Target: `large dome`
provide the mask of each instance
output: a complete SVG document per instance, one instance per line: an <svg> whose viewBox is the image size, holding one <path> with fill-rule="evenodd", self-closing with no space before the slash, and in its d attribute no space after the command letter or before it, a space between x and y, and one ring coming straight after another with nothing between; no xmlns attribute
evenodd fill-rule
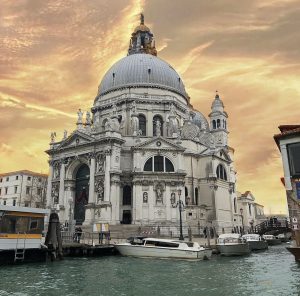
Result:
<svg viewBox="0 0 300 296"><path fill-rule="evenodd" d="M104 76L99 86L98 95L102 95L114 90L130 87L151 87L165 89L178 93L186 98L188 97L181 79L177 72L166 62L150 54L145 54L135 54L129 55L118 61L110 68Z"/></svg>

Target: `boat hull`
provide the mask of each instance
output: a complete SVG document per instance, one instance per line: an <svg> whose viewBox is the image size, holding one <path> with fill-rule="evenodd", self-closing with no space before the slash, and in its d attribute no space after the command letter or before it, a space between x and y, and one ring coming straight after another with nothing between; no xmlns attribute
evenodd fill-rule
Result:
<svg viewBox="0 0 300 296"><path fill-rule="evenodd" d="M131 245L125 245L120 244L114 246L120 254L124 256L142 257L163 258L191 259L198 260L202 260L210 258L212 254L212 250L208 249L196 251L197 250L185 250L169 248L147 246Z"/></svg>
<svg viewBox="0 0 300 296"><path fill-rule="evenodd" d="M16 260L15 262L15 249L7 250L0 250L0 265L5 265L14 264L25 263L42 262L46 262L47 258L47 249L37 248L39 249L25 249L24 258L24 260Z"/></svg>
<svg viewBox="0 0 300 296"><path fill-rule="evenodd" d="M278 245L282 243L280 239L268 239L270 240L266 240L269 246L270 245Z"/></svg>
<svg viewBox="0 0 300 296"><path fill-rule="evenodd" d="M268 249L268 243L265 241L262 240L258 241L248 241L249 246L251 251L264 250Z"/></svg>
<svg viewBox="0 0 300 296"><path fill-rule="evenodd" d="M250 249L249 244L226 244L222 245L217 245L217 248L221 255L226 256L236 256L247 255L250 253Z"/></svg>

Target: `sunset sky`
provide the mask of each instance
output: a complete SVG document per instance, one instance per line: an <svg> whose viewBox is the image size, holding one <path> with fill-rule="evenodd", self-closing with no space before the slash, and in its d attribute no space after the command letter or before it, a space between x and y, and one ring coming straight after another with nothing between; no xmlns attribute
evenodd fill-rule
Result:
<svg viewBox="0 0 300 296"><path fill-rule="evenodd" d="M298 0L256 0L248 1L226 0L187 0L183 1L165 0L137 1L113 0L1 0L0 19L0 173L22 169L48 173L47 155L43 152L49 147L50 132L55 131L61 139L65 128L71 133L75 126L77 109L90 110L97 92L97 88L104 74L114 62L126 55L131 33L139 23L139 12L145 13L145 24L150 27L155 36L158 56L171 64L181 76L194 106L207 117L216 90L218 90L229 116L229 143L235 150L235 165L238 172L238 190L242 192L249 190L253 193L258 203L264 204L266 213L286 213L285 191L279 179L283 174L280 155L272 136L278 132L277 127L282 124L300 124L300 111L300 6Z"/></svg>

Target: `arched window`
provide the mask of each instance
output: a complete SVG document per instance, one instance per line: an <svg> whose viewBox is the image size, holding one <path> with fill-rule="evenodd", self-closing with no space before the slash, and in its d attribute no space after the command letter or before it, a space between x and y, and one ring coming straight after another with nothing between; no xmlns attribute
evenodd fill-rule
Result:
<svg viewBox="0 0 300 296"><path fill-rule="evenodd" d="M251 204L248 204L249 208L249 212L250 216L252 215L251 206Z"/></svg>
<svg viewBox="0 0 300 296"><path fill-rule="evenodd" d="M163 120L161 116L157 115L156 114L153 118L153 136L157 136L157 125L159 121L160 127L160 135L163 136Z"/></svg>
<svg viewBox="0 0 300 296"><path fill-rule="evenodd" d="M188 197L188 189L189 188L185 187L185 197Z"/></svg>
<svg viewBox="0 0 300 296"><path fill-rule="evenodd" d="M236 198L234 198L234 212L237 213L237 207Z"/></svg>
<svg viewBox="0 0 300 296"><path fill-rule="evenodd" d="M220 119L217 119L217 128L220 128L221 122L220 124Z"/></svg>
<svg viewBox="0 0 300 296"><path fill-rule="evenodd" d="M172 163L167 157L158 155L153 157L152 157L147 160L144 166L144 171L157 172L174 172L174 167Z"/></svg>
<svg viewBox="0 0 300 296"><path fill-rule="evenodd" d="M199 205L199 199L198 201L199 198L198 193L198 189L196 186L195 191L195 204L198 205Z"/></svg>
<svg viewBox="0 0 300 296"><path fill-rule="evenodd" d="M216 129L216 121L214 120L212 121L213 125L213 129Z"/></svg>
<svg viewBox="0 0 300 296"><path fill-rule="evenodd" d="M217 172L216 170L217 176L217 178L227 181L227 174L225 169L223 165L219 164L217 167Z"/></svg>
<svg viewBox="0 0 300 296"><path fill-rule="evenodd" d="M141 135L144 136L146 136L146 119L145 115L141 114L140 113L138 117L139 119L139 130L141 131Z"/></svg>

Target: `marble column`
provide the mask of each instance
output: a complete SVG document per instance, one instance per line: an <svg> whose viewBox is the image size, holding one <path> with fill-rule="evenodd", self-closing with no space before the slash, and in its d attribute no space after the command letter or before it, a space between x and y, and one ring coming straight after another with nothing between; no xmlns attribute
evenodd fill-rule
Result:
<svg viewBox="0 0 300 296"><path fill-rule="evenodd" d="M90 172L89 189L89 194L88 203L90 204L94 204L95 202L95 157L94 154L91 158L90 163Z"/></svg>
<svg viewBox="0 0 300 296"><path fill-rule="evenodd" d="M53 170L53 161L49 161L49 171L47 187L46 204L46 208L51 208L52 206L52 199L51 195L52 191L52 186Z"/></svg>
<svg viewBox="0 0 300 296"><path fill-rule="evenodd" d="M136 191L137 193L136 185L137 184L133 183L132 190L132 224L136 224L136 214L137 210L136 197Z"/></svg>
<svg viewBox="0 0 300 296"><path fill-rule="evenodd" d="M59 194L59 204L60 208L63 207L65 207L64 196L64 187L65 171L65 164L63 159L61 162L60 173L60 177Z"/></svg>
<svg viewBox="0 0 300 296"><path fill-rule="evenodd" d="M280 147L282 158L284 172L285 186L286 190L292 190L291 178L290 174L289 163L287 151L287 149L286 145L280 145Z"/></svg>
<svg viewBox="0 0 300 296"><path fill-rule="evenodd" d="M105 190L104 201L110 202L110 170L111 154L111 150L107 150L106 153L105 170Z"/></svg>

